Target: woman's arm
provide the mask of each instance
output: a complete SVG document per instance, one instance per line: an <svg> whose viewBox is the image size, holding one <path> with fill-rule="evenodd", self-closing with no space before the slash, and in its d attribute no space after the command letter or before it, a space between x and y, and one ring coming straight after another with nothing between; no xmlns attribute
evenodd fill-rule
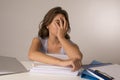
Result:
<svg viewBox="0 0 120 80"><path fill-rule="evenodd" d="M56 22L55 25L57 28L57 37L62 45L67 54L70 59L74 59L72 58L77 59L83 60L82 59L82 54L79 49L79 47L75 44L71 43L70 41L65 38L65 34L66 34L68 29L68 25L65 19L66 18L59 18L60 25L59 26ZM64 24L61 22L64 21Z"/></svg>
<svg viewBox="0 0 120 80"><path fill-rule="evenodd" d="M79 47L75 44L71 43L70 41L65 38L65 36L67 32L68 28L67 23L65 19L66 18L61 19L60 17L59 20L60 24L59 26L56 22L55 25L57 28L57 37L60 42L62 45L67 54L70 59L72 58L76 59L80 59L81 61L82 57L82 54L79 49ZM62 19L64 22L64 24L62 23Z"/></svg>
<svg viewBox="0 0 120 80"><path fill-rule="evenodd" d="M75 58L73 59L78 59L82 60L82 56L83 56L80 50L79 49L79 48L76 44L72 43L68 40L63 37L64 38L59 38L60 41L63 47L66 52L66 53L70 59Z"/></svg>
<svg viewBox="0 0 120 80"><path fill-rule="evenodd" d="M64 38L59 38L60 41L63 47L66 52L66 53L71 61L73 61L72 66L72 71L79 70L81 68L82 62L82 58L83 56L79 49L79 48L76 44L72 43L68 40ZM66 62L66 64L67 64L67 63Z"/></svg>

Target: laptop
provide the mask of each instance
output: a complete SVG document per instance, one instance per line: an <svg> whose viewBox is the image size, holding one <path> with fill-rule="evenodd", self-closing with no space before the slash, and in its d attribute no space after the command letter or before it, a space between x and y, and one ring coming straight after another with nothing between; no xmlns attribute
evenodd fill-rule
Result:
<svg viewBox="0 0 120 80"><path fill-rule="evenodd" d="M28 72L26 68L15 58L12 57L0 56L0 76L3 75L12 74L17 73Z"/></svg>

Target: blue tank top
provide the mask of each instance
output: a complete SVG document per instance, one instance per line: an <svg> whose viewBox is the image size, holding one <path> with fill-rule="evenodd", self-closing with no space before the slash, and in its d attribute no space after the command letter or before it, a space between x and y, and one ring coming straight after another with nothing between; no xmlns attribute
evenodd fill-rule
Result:
<svg viewBox="0 0 120 80"><path fill-rule="evenodd" d="M39 37L39 39L41 42L41 47L40 51L44 53L48 53L47 46L48 48L48 43L47 45L48 41L47 43L48 39L46 38L47 39L43 39ZM64 47L61 47L60 54L66 54L63 48Z"/></svg>

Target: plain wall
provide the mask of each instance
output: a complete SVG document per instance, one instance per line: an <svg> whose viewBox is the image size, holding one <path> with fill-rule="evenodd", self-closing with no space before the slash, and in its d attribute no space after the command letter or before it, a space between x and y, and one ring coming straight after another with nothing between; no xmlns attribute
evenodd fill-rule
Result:
<svg viewBox="0 0 120 80"><path fill-rule="evenodd" d="M37 36L38 28L38 26L40 22L49 9L50 9L56 6L60 6L68 12L70 21L71 29L72 29L70 34L71 36L71 40L75 42L79 47L84 56L83 59L83 63L89 63L93 60L97 60L105 62L119 63L120 64L120 17L120 0L0 0L0 55L5 56L10 56L15 57L20 60L28 60L28 50L30 45L33 38L33 37Z"/></svg>

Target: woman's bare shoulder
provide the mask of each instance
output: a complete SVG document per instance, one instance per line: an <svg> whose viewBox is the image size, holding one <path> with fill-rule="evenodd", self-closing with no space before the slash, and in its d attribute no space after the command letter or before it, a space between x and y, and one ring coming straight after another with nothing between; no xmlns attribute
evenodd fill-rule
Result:
<svg viewBox="0 0 120 80"><path fill-rule="evenodd" d="M32 41L33 42L39 42L40 43L41 42L39 38L38 37L34 37Z"/></svg>

